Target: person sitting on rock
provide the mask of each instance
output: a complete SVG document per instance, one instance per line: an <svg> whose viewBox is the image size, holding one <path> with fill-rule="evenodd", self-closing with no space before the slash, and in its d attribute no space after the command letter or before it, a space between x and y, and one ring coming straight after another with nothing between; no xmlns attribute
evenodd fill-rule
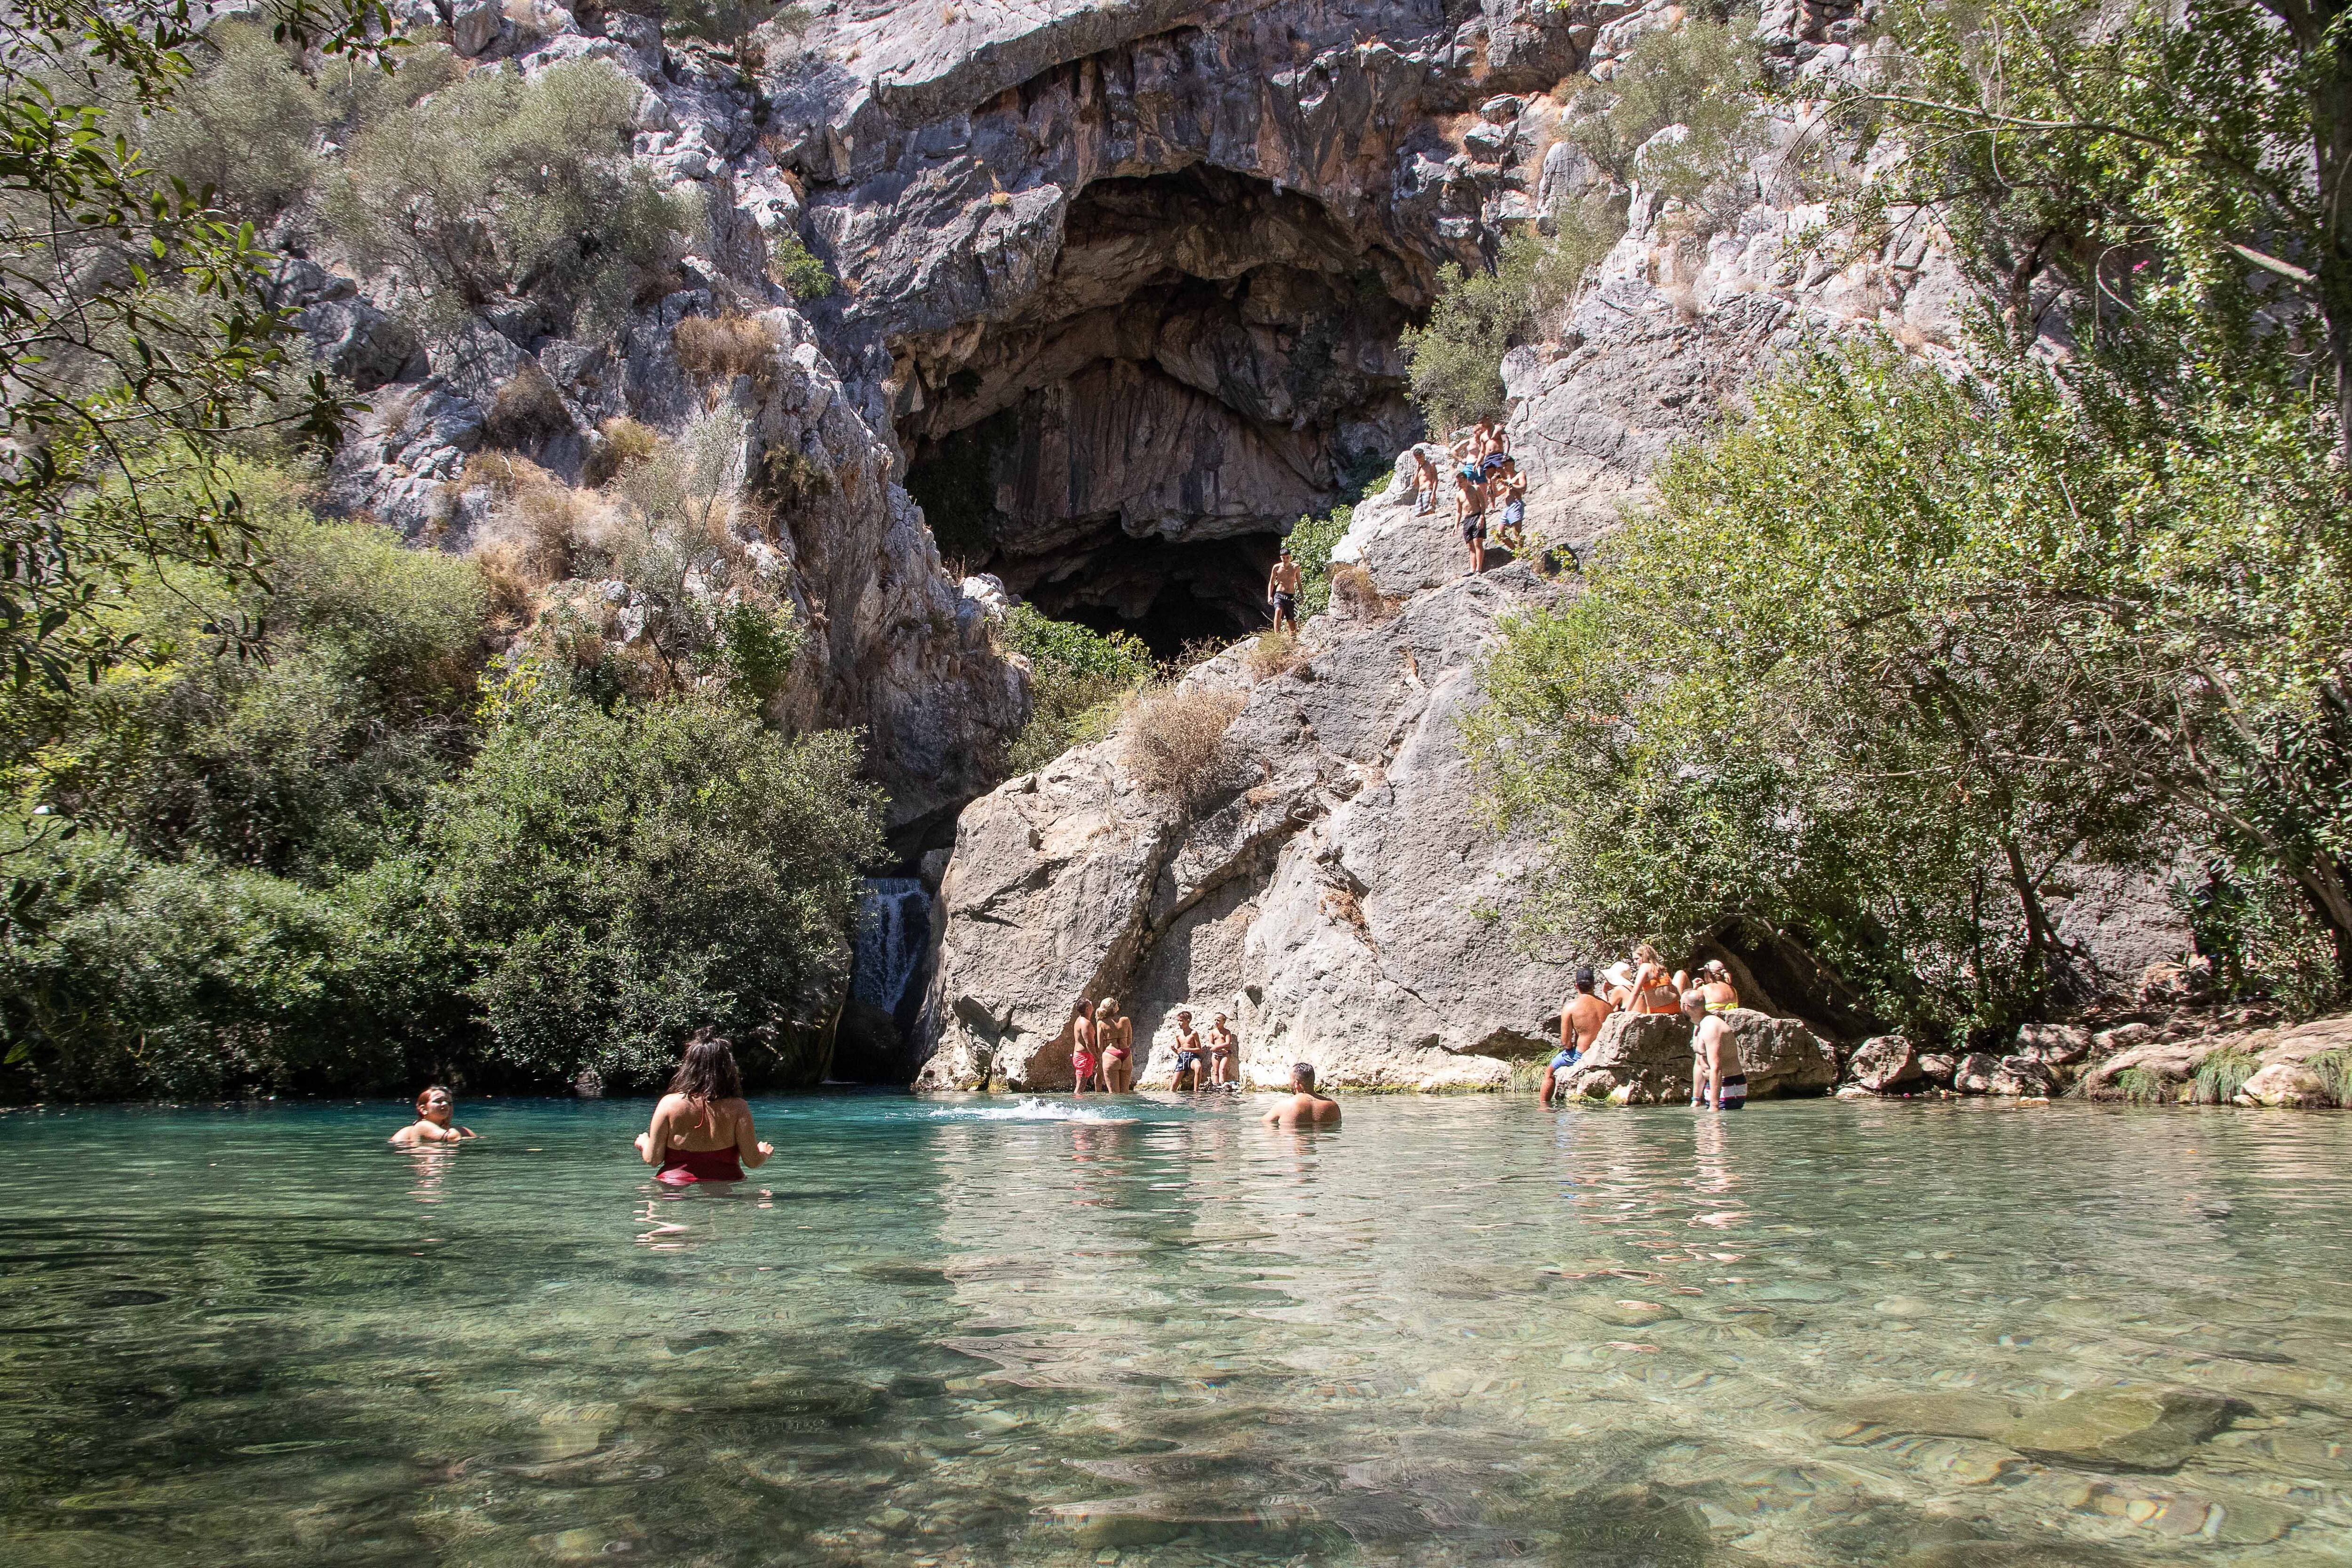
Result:
<svg viewBox="0 0 2352 1568"><path fill-rule="evenodd" d="M1213 1087L1234 1088L1237 1081L1238 1037L1229 1026L1225 1012L1214 1014L1207 1038L1210 1053L1210 1079Z"/></svg>
<svg viewBox="0 0 2352 1568"><path fill-rule="evenodd" d="M1273 630L1279 632L1286 621L1292 635L1298 633L1296 603L1301 582L1301 574L1292 556L1290 549L1286 544L1280 550L1277 561L1270 573L1266 595L1273 611Z"/></svg>
<svg viewBox="0 0 2352 1568"><path fill-rule="evenodd" d="M1706 998L1707 1010L1711 1013L1723 1013L1737 1009L1740 1005L1739 994L1730 979L1727 967L1718 960L1709 960L1701 965L1696 977L1697 987Z"/></svg>
<svg viewBox="0 0 2352 1568"><path fill-rule="evenodd" d="M1694 1067L1692 1107L1722 1110L1743 1108L1747 1094L1747 1082L1735 1037L1724 1016L1709 1012L1705 993L1694 988L1682 994L1681 1013L1693 1028Z"/></svg>
<svg viewBox="0 0 2352 1568"><path fill-rule="evenodd" d="M1132 1089L1132 1022L1120 1015L1116 996L1105 996L1096 1005L1094 1039L1100 1059L1101 1079L1106 1092L1126 1093Z"/></svg>
<svg viewBox="0 0 2352 1568"><path fill-rule="evenodd" d="M1651 945L1643 942L1635 948L1633 975L1623 1010L1655 1016L1672 1016L1678 1010L1681 987L1678 976L1669 974L1658 952Z"/></svg>
<svg viewBox="0 0 2352 1568"><path fill-rule="evenodd" d="M1265 1114L1262 1120L1268 1125L1289 1130L1304 1127L1338 1127L1342 1114L1336 1101L1315 1091L1316 1071L1310 1063L1296 1063L1291 1071L1292 1098Z"/></svg>
<svg viewBox="0 0 2352 1568"><path fill-rule="evenodd" d="M1193 1029L1192 1012L1180 1009L1176 1016L1176 1070L1172 1088L1198 1092L1202 1087L1202 1068L1205 1054L1200 1035Z"/></svg>
<svg viewBox="0 0 2352 1568"><path fill-rule="evenodd" d="M417 1121L394 1133L388 1142L397 1146L413 1147L421 1144L467 1141L478 1136L470 1129L454 1124L454 1095L448 1088L436 1083L420 1091L415 1102Z"/></svg>
<svg viewBox="0 0 2352 1568"><path fill-rule="evenodd" d="M1414 485L1416 515L1428 515L1434 508L1439 481L1436 468L1430 458L1426 447L1418 444L1412 449L1415 468Z"/></svg>
<svg viewBox="0 0 2352 1568"><path fill-rule="evenodd" d="M1628 1005L1633 994L1633 968L1630 963L1622 960L1610 966L1601 975L1603 984L1599 994L1613 1011L1631 1011Z"/></svg>
<svg viewBox="0 0 2352 1568"><path fill-rule="evenodd" d="M1083 1096L1091 1086L1099 1087L1099 1063L1096 1048L1096 1031L1091 1005L1082 997L1075 1005L1070 1024L1072 1041L1071 1059L1074 1076L1074 1093Z"/></svg>
<svg viewBox="0 0 2352 1568"><path fill-rule="evenodd" d="M1591 1049L1612 1008L1596 993L1596 977L1590 966L1578 968L1574 977L1575 993L1564 1005L1560 1018L1560 1048L1545 1068L1539 1092L1540 1104L1550 1108L1559 1087L1559 1076L1571 1068L1583 1053Z"/></svg>

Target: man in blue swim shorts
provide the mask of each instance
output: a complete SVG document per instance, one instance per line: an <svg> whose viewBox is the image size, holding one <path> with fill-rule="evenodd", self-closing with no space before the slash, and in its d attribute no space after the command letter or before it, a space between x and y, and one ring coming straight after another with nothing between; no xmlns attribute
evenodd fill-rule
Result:
<svg viewBox="0 0 2352 1568"><path fill-rule="evenodd" d="M1549 1109L1559 1096L1560 1077L1593 1047L1612 1009L1596 992L1597 977L1590 966L1580 967L1574 977L1575 993L1562 1009L1560 1020L1560 1048L1547 1065L1540 1089L1540 1102Z"/></svg>

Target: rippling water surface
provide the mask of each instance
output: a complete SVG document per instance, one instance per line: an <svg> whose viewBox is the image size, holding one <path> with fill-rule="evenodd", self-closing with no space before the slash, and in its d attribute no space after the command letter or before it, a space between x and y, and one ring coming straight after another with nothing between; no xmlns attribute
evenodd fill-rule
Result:
<svg viewBox="0 0 2352 1568"><path fill-rule="evenodd" d="M1696 1120L1679 1110L1543 1113L1523 1099L1355 1100L1338 1135L1276 1135L1243 1102L931 1100L856 1096L761 1103L778 1158L739 1190L657 1191L628 1147L643 1103L468 1102L480 1143L429 1154L385 1149L398 1107L47 1111L0 1115L0 1559L9 1563L1108 1563L2046 1564L2352 1563L2352 1115L1808 1102Z"/></svg>

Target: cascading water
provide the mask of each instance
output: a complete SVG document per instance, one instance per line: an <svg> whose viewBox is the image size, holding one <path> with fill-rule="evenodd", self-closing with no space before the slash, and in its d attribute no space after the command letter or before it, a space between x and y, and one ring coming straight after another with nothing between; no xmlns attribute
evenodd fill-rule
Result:
<svg viewBox="0 0 2352 1568"><path fill-rule="evenodd" d="M897 1012L925 954L929 938L930 900L919 879L912 878L866 879L859 912L851 989L852 998L891 1015Z"/></svg>

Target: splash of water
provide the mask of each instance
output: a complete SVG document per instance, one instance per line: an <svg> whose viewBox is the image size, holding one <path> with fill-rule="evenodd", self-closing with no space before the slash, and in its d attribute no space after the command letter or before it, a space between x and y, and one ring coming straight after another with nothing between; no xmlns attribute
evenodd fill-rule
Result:
<svg viewBox="0 0 2352 1568"><path fill-rule="evenodd" d="M1049 1100L1034 1097L1025 1097L1011 1106L959 1106L938 1109L929 1113L936 1119L991 1121L1055 1121L1108 1124L1129 1124L1139 1119L1064 1101Z"/></svg>

